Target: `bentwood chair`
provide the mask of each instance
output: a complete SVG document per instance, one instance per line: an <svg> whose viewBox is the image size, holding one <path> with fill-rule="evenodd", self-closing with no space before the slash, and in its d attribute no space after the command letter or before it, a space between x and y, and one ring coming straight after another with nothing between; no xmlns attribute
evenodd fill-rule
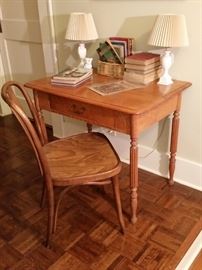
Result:
<svg viewBox="0 0 202 270"><path fill-rule="evenodd" d="M3 85L1 93L3 99L9 106L24 130L34 150L39 167L44 180L44 187L45 192L42 192L42 196L46 195L48 204L48 222L47 229L46 246L49 246L51 235L55 232L59 205L64 195L70 186L83 185L99 185L112 184L113 188L119 222L123 233L125 228L121 205L119 185L118 175L121 170L121 163L117 154L108 139L103 134L94 132L80 134L57 140L50 142L44 142L42 131L40 127L39 117L34 103L23 86L19 83L14 81L9 81ZM25 99L32 115L33 121L29 120L22 108L15 93L16 88L21 92ZM56 200L54 191L56 187L63 187L56 202Z"/></svg>

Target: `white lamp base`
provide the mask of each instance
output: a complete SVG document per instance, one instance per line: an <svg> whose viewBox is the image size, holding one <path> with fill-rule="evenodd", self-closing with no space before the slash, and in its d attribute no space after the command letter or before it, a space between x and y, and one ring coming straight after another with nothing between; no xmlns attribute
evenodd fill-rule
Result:
<svg viewBox="0 0 202 270"><path fill-rule="evenodd" d="M165 75L167 76L162 75L159 80L158 83L159 84L165 85L169 85L173 83L173 80L172 80L170 75Z"/></svg>
<svg viewBox="0 0 202 270"><path fill-rule="evenodd" d="M170 68L173 63L173 54L170 52L172 51L166 50L164 54L161 59L161 63L163 68L163 74L160 78L158 82L158 84L167 85L169 85L173 83L172 79L168 72Z"/></svg>
<svg viewBox="0 0 202 270"><path fill-rule="evenodd" d="M84 68L85 63L86 53L87 52L85 46L85 44L84 43L80 43L78 49L78 53L81 61L80 62L79 66L80 68Z"/></svg>

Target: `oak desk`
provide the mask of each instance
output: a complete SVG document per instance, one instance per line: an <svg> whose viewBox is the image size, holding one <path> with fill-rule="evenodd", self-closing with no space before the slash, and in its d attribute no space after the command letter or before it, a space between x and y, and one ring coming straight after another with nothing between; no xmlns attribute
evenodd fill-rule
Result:
<svg viewBox="0 0 202 270"><path fill-rule="evenodd" d="M29 82L24 85L27 87L33 89L34 97L37 109L40 113L41 121L41 126L45 133L45 141L47 137L41 111L42 109L61 114L77 119L88 122L88 131L90 131L93 124L131 135L130 136L130 176L131 220L134 224L136 220L137 207L138 169L138 137L145 129L169 115L173 113L171 137L169 172L170 176L169 183L173 185L173 178L175 167L175 159L177 147L177 143L179 124L179 115L182 92L192 84L188 82L176 81L170 86L158 85L155 81L145 87L107 96L102 96L87 88L88 84L95 83L106 82L110 79L104 76L93 74L93 78L78 88L63 87L50 84L50 78L45 78Z"/></svg>

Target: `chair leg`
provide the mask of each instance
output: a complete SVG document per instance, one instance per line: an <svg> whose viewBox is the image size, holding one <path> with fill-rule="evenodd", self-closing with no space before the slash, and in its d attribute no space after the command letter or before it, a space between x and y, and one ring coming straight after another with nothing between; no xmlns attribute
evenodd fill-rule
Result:
<svg viewBox="0 0 202 270"><path fill-rule="evenodd" d="M44 180L43 185L42 192L40 204L40 207L43 208L45 204L46 190L46 185Z"/></svg>
<svg viewBox="0 0 202 270"><path fill-rule="evenodd" d="M67 191L68 191L70 187L66 187L60 194L58 200L56 201L58 202L54 204L56 205L55 208L53 222L53 226L52 233L55 233L57 224L58 213L60 204L63 198L63 197Z"/></svg>
<svg viewBox="0 0 202 270"><path fill-rule="evenodd" d="M53 232L54 215L54 197L53 190L47 191L48 193L48 219L47 234L46 243L46 247L49 247L50 241L51 236Z"/></svg>
<svg viewBox="0 0 202 270"><path fill-rule="evenodd" d="M61 200L58 200L58 201L55 208L53 222L53 226L52 233L54 234L56 230L57 223L58 213L59 207Z"/></svg>
<svg viewBox="0 0 202 270"><path fill-rule="evenodd" d="M121 202L120 195L119 180L117 175L111 178L113 189L115 199L116 203L117 213L119 221L121 228L122 233L124 234L125 232L125 224L123 216Z"/></svg>

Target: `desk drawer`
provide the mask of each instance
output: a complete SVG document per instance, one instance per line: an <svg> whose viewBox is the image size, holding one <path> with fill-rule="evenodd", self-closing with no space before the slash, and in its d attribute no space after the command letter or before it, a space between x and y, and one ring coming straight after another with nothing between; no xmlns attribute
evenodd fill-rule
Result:
<svg viewBox="0 0 202 270"><path fill-rule="evenodd" d="M50 96L50 107L51 111L65 115L74 118L85 121L89 123L105 127L122 132L130 134L130 116L126 114L120 112L94 105L89 104L82 102L60 97L54 96Z"/></svg>

